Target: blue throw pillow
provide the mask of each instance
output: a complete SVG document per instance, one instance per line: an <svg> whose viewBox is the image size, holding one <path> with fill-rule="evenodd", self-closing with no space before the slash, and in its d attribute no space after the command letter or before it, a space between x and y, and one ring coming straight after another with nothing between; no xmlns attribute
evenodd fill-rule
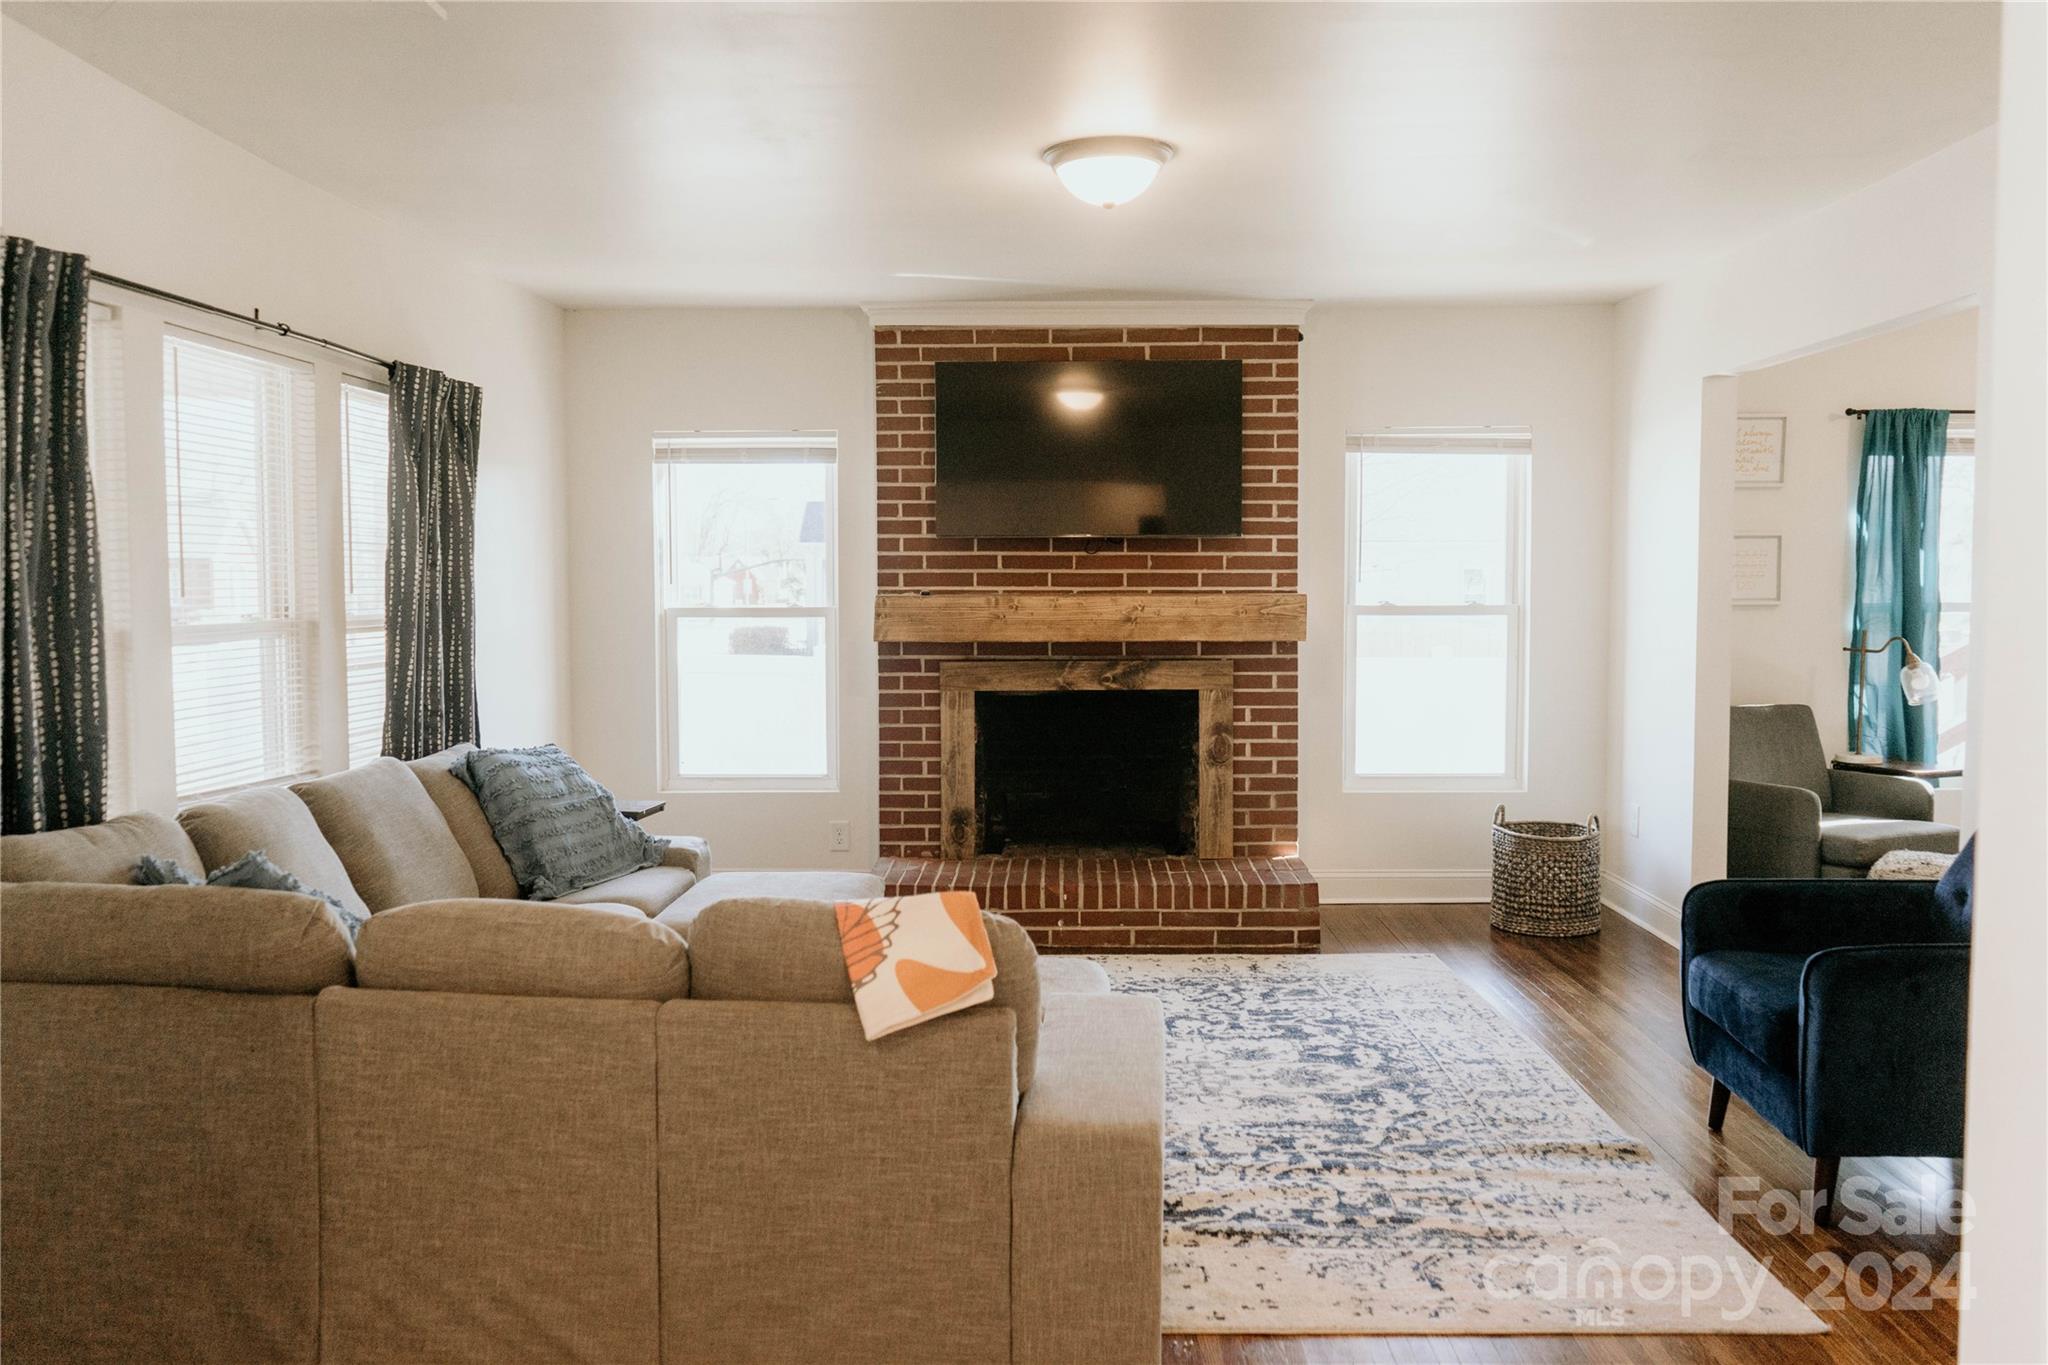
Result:
<svg viewBox="0 0 2048 1365"><path fill-rule="evenodd" d="M336 897L309 886L296 876L273 863L262 850L253 850L235 862L215 870L205 878L204 885L274 890L309 896L324 901L335 909L350 943L354 943L367 915L342 904ZM201 885L201 880L174 861L144 854L138 861L132 880L138 885Z"/></svg>
<svg viewBox="0 0 2048 1365"><path fill-rule="evenodd" d="M1936 918L1951 934L1955 942L1968 943L1971 937L1975 839L1973 835L1936 885L1934 894Z"/></svg>
<svg viewBox="0 0 2048 1365"><path fill-rule="evenodd" d="M473 749L451 769L476 795L524 896L549 901L660 862L666 845L620 814L612 795L559 747L550 743L527 749Z"/></svg>

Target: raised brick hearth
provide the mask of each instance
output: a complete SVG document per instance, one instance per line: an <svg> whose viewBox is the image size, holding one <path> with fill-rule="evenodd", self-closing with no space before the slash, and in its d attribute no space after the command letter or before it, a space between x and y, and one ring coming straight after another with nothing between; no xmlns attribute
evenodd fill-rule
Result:
<svg viewBox="0 0 2048 1365"><path fill-rule="evenodd" d="M893 888L973 887L991 907L1014 914L1044 946L1094 949L1313 948L1318 940L1315 885L1298 859L1298 645L1269 639L1177 641L1107 638L1098 640L879 642L880 869ZM1293 326L1068 328L877 328L878 589L882 593L1292 593L1298 591L1298 332ZM1113 660L1121 658L1222 660L1231 663L1229 858L942 858L942 667L963 660ZM1243 528L1241 536L1087 541L941 537L935 534L935 364L944 361L1170 360L1235 359L1243 362Z"/></svg>
<svg viewBox="0 0 2048 1365"><path fill-rule="evenodd" d="M941 889L975 891L984 906L1018 920L1042 948L1074 950L1199 951L1222 948L1267 951L1317 951L1320 939L1317 883L1299 858L1015 858L996 856L962 860L885 858L877 869L892 896Z"/></svg>

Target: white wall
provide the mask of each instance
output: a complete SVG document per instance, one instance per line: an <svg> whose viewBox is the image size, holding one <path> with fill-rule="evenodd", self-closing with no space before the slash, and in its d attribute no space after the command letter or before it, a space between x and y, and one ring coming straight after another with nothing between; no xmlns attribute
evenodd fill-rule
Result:
<svg viewBox="0 0 2048 1365"><path fill-rule="evenodd" d="M568 508L573 558L569 574L575 715L579 760L621 794L653 794L657 785L657 643L651 488L652 438L656 432L806 429L837 431L840 565L839 790L672 795L651 828L708 836L720 867L805 866L867 869L877 856L877 684L872 622L875 581L874 405L872 329L858 310L680 310L572 311L568 325L568 414L572 471ZM827 851L828 822L851 821L852 852Z"/></svg>
<svg viewBox="0 0 2048 1365"><path fill-rule="evenodd" d="M460 266L433 241L378 218L273 167L125 86L12 20L0 20L0 196L5 231L53 248L86 253L96 268L222 306L261 309L266 317L385 356L433 367L480 385L485 399L477 516L478 674L483 735L497 745L569 739L562 433L562 313L541 299Z"/></svg>
<svg viewBox="0 0 2048 1365"><path fill-rule="evenodd" d="M1612 828L1640 805L1640 835L1609 838L1604 849L1611 898L1647 923L1675 933L1677 906L1688 886L1724 871L1729 637L1728 562L1735 494L1720 465L1704 466L1700 452L1730 447L1736 406L1733 381L1708 381L1858 338L1978 297L1988 282L1994 134L1988 130L1619 306L1607 805Z"/></svg>
<svg viewBox="0 0 2048 1365"><path fill-rule="evenodd" d="M2042 912L2048 879L2048 685L2048 459L2048 259L2048 10L2036 4L2006 4L2004 15L1994 273L1987 314L1974 563L1976 650L1982 685L1972 703L1973 723L1998 739L1975 752L1970 779L1982 846L1976 874L1965 1166L1977 1216L1963 1239L1971 1291L1960 1321L1960 1359L1968 1365L2048 1359L2048 1168L2042 1158L2048 1127L2048 993L2041 988L2048 961L2048 916Z"/></svg>
<svg viewBox="0 0 2048 1365"><path fill-rule="evenodd" d="M1850 658L1844 653L1853 583L1853 514L1858 480L1863 422L1844 416L1845 406L1975 408L1978 310L1964 310L1739 376L1736 388L1740 412L1784 415L1787 424L1783 487L1735 486L1732 501L1732 533L1782 536L1781 603L1734 608L1729 623L1731 704L1804 703L1813 709L1828 753L1850 752L1845 702ZM1959 814L1958 789L1945 785L1943 819Z"/></svg>
<svg viewBox="0 0 2048 1365"><path fill-rule="evenodd" d="M1309 314L1302 360L1302 585L1309 598L1310 636L1302 651L1301 845L1327 900L1485 900L1488 893L1491 815L1497 802L1523 818L1583 819L1601 809L1604 784L1612 390L1613 307L1596 304L1553 306L1318 306ZM1345 793L1343 782L1345 436L1378 428L1461 424L1529 426L1533 431L1526 793Z"/></svg>

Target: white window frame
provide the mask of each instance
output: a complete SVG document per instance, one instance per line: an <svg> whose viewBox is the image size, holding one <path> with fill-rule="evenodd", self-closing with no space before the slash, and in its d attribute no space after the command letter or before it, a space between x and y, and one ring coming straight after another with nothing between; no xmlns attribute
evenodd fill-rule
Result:
<svg viewBox="0 0 2048 1365"><path fill-rule="evenodd" d="M340 662L339 703L343 765L349 766L349 699L347 683L347 643L349 635L374 628L382 635L388 619L386 606L381 605L375 616L347 615L348 576L352 568L347 561L349 498L347 452L340 429L344 388L351 387L377 392L389 399L389 376L381 373L374 379L345 363L338 366L333 386L333 410L331 418L336 428L333 464L337 489L333 502L338 509L335 536L339 605L335 614L342 619L341 629L332 646ZM389 501L389 470L387 466L386 505ZM388 565L387 561L387 590L382 599L388 604ZM384 691L388 697L388 674ZM373 367L361 366L365 372Z"/></svg>
<svg viewBox="0 0 2048 1365"><path fill-rule="evenodd" d="M663 607L665 566L653 563L655 599L657 604L658 788L663 795L703 792L838 792L840 780L840 666L838 433L834 431L696 431L655 434L649 481L661 463L700 460L710 464L775 463L794 458L799 451L831 450L829 460L804 459L826 466L824 605L793 607ZM678 622L687 619L724 618L822 620L826 653L826 771L820 775L746 774L696 775L679 772L676 726L679 699L675 665Z"/></svg>
<svg viewBox="0 0 2048 1365"><path fill-rule="evenodd" d="M1525 428L1414 428L1357 434L1347 437L1345 459L1343 790L1348 793L1521 793L1527 791L1528 559L1532 438ZM1370 616L1495 616L1505 618L1507 679L1505 730L1506 771L1494 774L1363 774L1356 772L1358 715L1357 643L1360 619ZM1359 500L1362 463L1373 454L1451 454L1506 453L1509 459L1509 499L1506 553L1507 579L1502 604L1389 605L1360 603L1357 598L1360 548Z"/></svg>
<svg viewBox="0 0 2048 1365"><path fill-rule="evenodd" d="M315 767L311 770L248 786L280 785L348 768L345 587L340 430L341 383L388 391L388 376L372 364L299 341L257 333L253 341L230 321L101 282L93 287L93 304L110 309L121 336L121 439L127 498L125 529L130 588L125 716L110 728L129 737L127 798L122 809L168 811L244 788L182 793L177 789L170 596L171 569L165 460L163 351L166 335L181 334L199 343L309 368L312 373L316 573L310 629ZM194 639L222 627L179 627L175 641Z"/></svg>
<svg viewBox="0 0 2048 1365"><path fill-rule="evenodd" d="M1977 464L1976 431L1974 425L1959 426L1952 423L1949 429L1944 454L1945 460L1971 460L1973 475L1980 470ZM1953 612L1961 614L1966 620L1965 649L1975 653L1973 601L1951 601L1944 595L1937 618L1937 641L1939 637L1939 615ZM1972 728L1969 716L1974 669L1966 669L1961 678L1965 714L1962 723L1963 764L1966 771L1970 760ZM1946 789L1960 789L1965 779L1946 779L1936 784ZM1939 731L1941 718L1937 701L1937 757L1947 749L1940 744Z"/></svg>

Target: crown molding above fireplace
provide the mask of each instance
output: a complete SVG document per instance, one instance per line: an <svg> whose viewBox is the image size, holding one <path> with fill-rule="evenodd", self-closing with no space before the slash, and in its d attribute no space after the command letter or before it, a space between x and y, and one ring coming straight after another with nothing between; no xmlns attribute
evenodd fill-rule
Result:
<svg viewBox="0 0 2048 1365"><path fill-rule="evenodd" d="M1303 326L1312 300L1150 300L1106 301L957 301L863 305L863 310L876 328L919 327L999 328L1004 327Z"/></svg>

